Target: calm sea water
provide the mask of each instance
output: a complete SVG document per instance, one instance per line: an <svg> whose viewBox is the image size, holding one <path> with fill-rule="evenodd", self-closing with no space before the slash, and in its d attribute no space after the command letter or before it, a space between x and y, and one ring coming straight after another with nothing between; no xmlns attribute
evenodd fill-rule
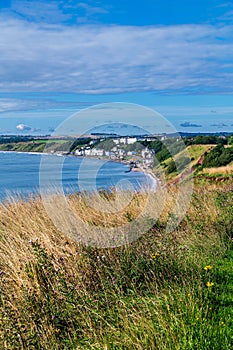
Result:
<svg viewBox="0 0 233 350"><path fill-rule="evenodd" d="M55 190L60 185L65 193L70 193L78 191L94 191L102 188L109 189L113 186L120 186L120 188L128 188L130 186L137 190L145 186L152 186L150 178L141 172L125 172L129 169L127 165L114 162L106 162L94 159L83 160L79 158L69 156L61 157L54 155L45 155L24 153L6 152L0 152L0 200L4 200L9 196L15 196L19 195L23 197L33 194L39 193L40 191ZM43 163L40 162L43 158ZM44 166L41 168L41 163Z"/></svg>

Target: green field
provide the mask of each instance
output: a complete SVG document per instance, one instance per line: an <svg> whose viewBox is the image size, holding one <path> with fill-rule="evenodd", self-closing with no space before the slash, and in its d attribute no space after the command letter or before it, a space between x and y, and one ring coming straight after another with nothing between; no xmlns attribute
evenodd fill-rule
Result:
<svg viewBox="0 0 233 350"><path fill-rule="evenodd" d="M27 152L45 152L43 151L49 152L50 150L57 151L61 151L69 149L67 145L69 145L70 141L64 140L32 140L34 141L20 142L16 142L6 143L0 144L0 151L6 151Z"/></svg>

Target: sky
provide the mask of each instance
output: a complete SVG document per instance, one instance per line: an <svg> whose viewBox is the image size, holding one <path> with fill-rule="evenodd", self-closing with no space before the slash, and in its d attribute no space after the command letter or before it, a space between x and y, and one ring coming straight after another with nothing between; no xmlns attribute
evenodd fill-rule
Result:
<svg viewBox="0 0 233 350"><path fill-rule="evenodd" d="M136 103L153 109L161 113L180 132L233 132L233 1L215 0L121 0L115 1L79 0L11 0L0 0L0 134L49 134L73 113L97 104L116 102Z"/></svg>

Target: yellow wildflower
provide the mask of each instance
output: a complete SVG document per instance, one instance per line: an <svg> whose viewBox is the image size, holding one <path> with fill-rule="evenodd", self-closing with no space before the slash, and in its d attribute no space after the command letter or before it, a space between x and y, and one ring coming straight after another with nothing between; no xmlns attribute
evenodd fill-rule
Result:
<svg viewBox="0 0 233 350"><path fill-rule="evenodd" d="M152 259L156 259L155 258L160 256L160 254L158 253L153 254L151 255Z"/></svg>
<svg viewBox="0 0 233 350"><path fill-rule="evenodd" d="M209 282L209 280L206 284L207 287L211 287L215 284L213 282Z"/></svg>
<svg viewBox="0 0 233 350"><path fill-rule="evenodd" d="M212 269L214 267L210 265L208 265L204 267L204 270L208 271Z"/></svg>

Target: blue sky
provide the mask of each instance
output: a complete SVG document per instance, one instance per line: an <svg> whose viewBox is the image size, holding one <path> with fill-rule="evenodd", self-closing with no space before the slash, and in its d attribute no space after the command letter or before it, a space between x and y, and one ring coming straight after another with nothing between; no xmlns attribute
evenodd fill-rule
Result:
<svg viewBox="0 0 233 350"><path fill-rule="evenodd" d="M57 127L59 123L78 110L103 102L125 102L136 103L153 108L164 115L180 131L210 132L219 131L233 131L233 1L207 0L151 0L85 1L61 0L41 1L13 0L1 0L0 8L0 133L25 133L47 134Z"/></svg>

